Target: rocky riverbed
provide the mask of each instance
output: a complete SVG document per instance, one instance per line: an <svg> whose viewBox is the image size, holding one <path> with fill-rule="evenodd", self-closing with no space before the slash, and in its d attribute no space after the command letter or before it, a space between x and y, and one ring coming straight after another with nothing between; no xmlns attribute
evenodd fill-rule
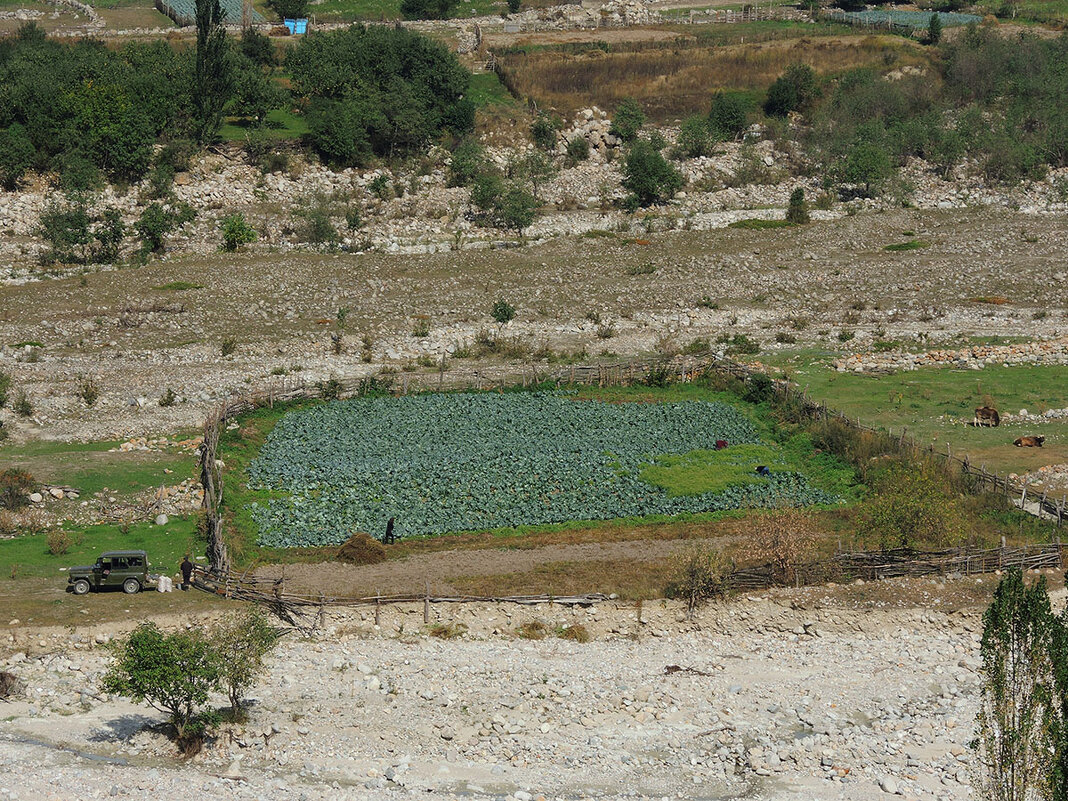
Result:
<svg viewBox="0 0 1068 801"><path fill-rule="evenodd" d="M118 629L92 626L56 632L9 627L4 668L20 675L27 695L6 705L0 736L0 799L167 797L199 793L218 798L303 799L505 798L520 801L545 797L836 799L961 799L969 797L968 773L976 707L980 607L955 609L940 598L961 597L978 578L943 581L912 580L898 587L896 609L877 603L820 603L821 588L769 594L703 610L692 623L674 603L602 603L586 609L501 606L434 607L432 620L467 630L455 640L427 636L420 607L387 607L376 628L373 612L331 615L323 632L309 639L288 634L271 660L270 674L253 690L251 721L221 734L204 752L186 763L175 759L156 712L99 694L98 683L107 660L102 646ZM536 619L557 632L582 624L592 636L591 642L517 639L518 626ZM908 608L909 599L926 599L930 608Z"/></svg>

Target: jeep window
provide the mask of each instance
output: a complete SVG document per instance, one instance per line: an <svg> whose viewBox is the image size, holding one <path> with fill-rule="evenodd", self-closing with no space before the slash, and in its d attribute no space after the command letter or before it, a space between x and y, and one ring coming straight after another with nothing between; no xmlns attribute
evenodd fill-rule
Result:
<svg viewBox="0 0 1068 801"><path fill-rule="evenodd" d="M122 570L127 568L127 558L123 557L114 557L113 560L113 568L118 570Z"/></svg>
<svg viewBox="0 0 1068 801"><path fill-rule="evenodd" d="M132 568L138 568L143 567L143 561L141 557L130 557L128 561L128 566Z"/></svg>

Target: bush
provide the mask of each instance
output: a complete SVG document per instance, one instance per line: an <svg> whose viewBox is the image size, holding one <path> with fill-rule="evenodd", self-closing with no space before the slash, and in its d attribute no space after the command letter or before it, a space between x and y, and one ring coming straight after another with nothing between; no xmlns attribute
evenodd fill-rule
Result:
<svg viewBox="0 0 1068 801"><path fill-rule="evenodd" d="M524 230L530 226L536 218L538 205L536 198L522 187L513 184L505 189L498 199L494 206L493 213L495 223L498 227L515 230L521 237Z"/></svg>
<svg viewBox="0 0 1068 801"><path fill-rule="evenodd" d="M637 101L632 98L625 98L620 103L613 118L610 133L618 137L625 143L632 143L636 138L641 128L645 123L645 115Z"/></svg>
<svg viewBox="0 0 1068 801"><path fill-rule="evenodd" d="M566 156L569 166L575 166L579 163L588 159L590 154L590 146L588 140L579 134L567 141L566 152Z"/></svg>
<svg viewBox="0 0 1068 801"><path fill-rule="evenodd" d="M255 606L243 613L230 615L211 631L211 643L218 658L219 676L221 685L228 695L233 715L239 719L244 717L242 700L248 690L259 676L267 671L263 660L277 644L281 632L270 624Z"/></svg>
<svg viewBox="0 0 1068 801"><path fill-rule="evenodd" d="M10 389L12 385L12 380L10 375L6 372L0 371L0 408L3 408L7 403Z"/></svg>
<svg viewBox="0 0 1068 801"><path fill-rule="evenodd" d="M367 565L381 563L387 559L387 549L383 544L364 532L356 532L344 543L339 547L335 558L339 561L355 565Z"/></svg>
<svg viewBox="0 0 1068 801"><path fill-rule="evenodd" d="M482 170L485 159L485 151L475 137L468 137L461 141L453 151L449 166L448 187L461 187L470 185Z"/></svg>
<svg viewBox="0 0 1068 801"><path fill-rule="evenodd" d="M569 624L561 627L557 629L556 636L560 639L581 643L587 643L591 640L591 636L586 628L583 624Z"/></svg>
<svg viewBox="0 0 1068 801"><path fill-rule="evenodd" d="M763 111L769 116L784 117L792 112L801 110L809 104L817 95L816 75L810 66L794 63L768 89Z"/></svg>
<svg viewBox="0 0 1068 801"><path fill-rule="evenodd" d="M222 340L220 347L220 352L223 357L231 356L236 351L237 343L235 338L231 337L227 337Z"/></svg>
<svg viewBox="0 0 1068 801"><path fill-rule="evenodd" d="M332 221L328 208L324 205L317 205L298 213L303 216L303 225L300 232L301 241L311 244L325 246L330 249L335 248L340 240L340 236Z"/></svg>
<svg viewBox="0 0 1068 801"><path fill-rule="evenodd" d="M696 609L713 599L726 597L729 593L729 582L731 566L719 550L708 544L695 544L676 555L674 560L673 577L665 592L668 597L684 600L687 607L688 616L692 617Z"/></svg>
<svg viewBox="0 0 1068 801"><path fill-rule="evenodd" d="M277 14L280 20L289 19L299 19L307 17L307 12L308 0L267 0L266 5ZM247 33L246 31L243 38Z"/></svg>
<svg viewBox="0 0 1068 801"><path fill-rule="evenodd" d="M142 213L134 226L135 230L142 241L142 253L161 253L165 248L165 239L167 235L195 217L195 213L190 206L184 204L169 210L157 202L152 202Z"/></svg>
<svg viewBox="0 0 1068 801"><path fill-rule="evenodd" d="M504 181L496 172L486 171L475 176L471 192L471 202L477 208L483 211L489 211L495 206L504 191Z"/></svg>
<svg viewBox="0 0 1068 801"><path fill-rule="evenodd" d="M26 172L32 168L36 155L36 151L24 127L20 123L15 123L0 131L0 186L9 191L14 191L18 189Z"/></svg>
<svg viewBox="0 0 1068 801"><path fill-rule="evenodd" d="M633 144L627 154L623 169L623 185L631 194L631 205L644 207L670 199L683 185L682 176L661 154L648 140L638 139Z"/></svg>
<svg viewBox="0 0 1068 801"><path fill-rule="evenodd" d="M957 492L946 483L945 477L936 467L926 464L920 467L894 462L874 478L875 493L864 514L864 528L875 540L881 548L923 548L942 549L956 546L963 542L966 534L966 518Z"/></svg>
<svg viewBox="0 0 1068 801"><path fill-rule="evenodd" d="M13 467L0 471L0 508L12 511L19 509L29 504L28 495L34 491L36 483L32 475L25 471Z"/></svg>
<svg viewBox="0 0 1068 801"><path fill-rule="evenodd" d="M763 373L754 373L748 379L745 384L746 388L742 397L747 403L757 404L765 402L772 399L775 395L775 387L771 378L767 375Z"/></svg>
<svg viewBox="0 0 1068 801"><path fill-rule="evenodd" d="M737 93L727 93L720 91L713 96L708 117L708 127L712 135L720 139L734 139L744 131L747 125L748 105Z"/></svg>
<svg viewBox="0 0 1068 801"><path fill-rule="evenodd" d="M865 194L870 196L874 190L878 190L893 173L890 157L885 148L877 144L869 142L861 142L854 146L845 162L842 171L843 180L852 184L863 185Z"/></svg>
<svg viewBox="0 0 1068 801"><path fill-rule="evenodd" d="M435 19L449 19L458 0L401 0L400 10L404 18L408 20Z"/></svg>
<svg viewBox="0 0 1068 801"><path fill-rule="evenodd" d="M684 158L693 158L710 155L712 151L713 139L707 121L704 117L696 115L688 118L682 122L676 144L679 155Z"/></svg>
<svg viewBox="0 0 1068 801"><path fill-rule="evenodd" d="M28 417L32 416L34 412L34 408L29 398L24 390L19 390L13 403L12 410L18 415L22 417Z"/></svg>
<svg viewBox="0 0 1068 801"><path fill-rule="evenodd" d="M531 136L534 143L537 147L546 150L551 150L556 147L557 137L557 126L553 118L546 114L539 114L534 121L531 127Z"/></svg>
<svg viewBox="0 0 1068 801"><path fill-rule="evenodd" d="M52 555L63 555L68 553L73 542L70 533L58 527L49 531L46 537L48 552Z"/></svg>
<svg viewBox="0 0 1068 801"><path fill-rule="evenodd" d="M249 61L260 67L273 67L278 63L274 48L269 37L253 28L247 28L242 31L240 42L240 51ZM279 0L283 3L292 2L298 2L305 7L300 9L297 15L282 18L302 18L306 12L306 0Z"/></svg>
<svg viewBox="0 0 1068 801"><path fill-rule="evenodd" d="M548 635L549 631L548 627L541 621L536 620L524 623L517 627L516 634L519 638L530 640L539 640L543 639Z"/></svg>
<svg viewBox="0 0 1068 801"><path fill-rule="evenodd" d="M100 393L99 387L94 378L88 377L82 380L79 389L79 395L88 408L94 406L99 397Z"/></svg>
<svg viewBox="0 0 1068 801"><path fill-rule="evenodd" d="M227 252L234 252L242 245L254 242L257 238L257 232L247 222L242 214L234 213L224 218L221 224L223 239L222 249Z"/></svg>
<svg viewBox="0 0 1068 801"><path fill-rule="evenodd" d="M753 521L747 547L753 558L762 563L769 563L773 566L775 582L785 585L793 584L796 578L795 568L810 559L818 538L818 531L810 514L796 509L791 509L761 515Z"/></svg>
<svg viewBox="0 0 1068 801"><path fill-rule="evenodd" d="M796 188L791 194L787 211L786 216L787 221L796 225L805 224L810 221L807 205L805 201L804 190L801 188Z"/></svg>
<svg viewBox="0 0 1068 801"><path fill-rule="evenodd" d="M86 201L80 197L66 200L52 199L40 216L36 232L50 247L45 261L67 263L82 263L87 261L89 246L92 240L90 229L91 220Z"/></svg>
<svg viewBox="0 0 1068 801"><path fill-rule="evenodd" d="M492 309L491 314L492 318L502 327L515 318L516 314L515 308L502 298L497 300Z"/></svg>
<svg viewBox="0 0 1068 801"><path fill-rule="evenodd" d="M101 682L101 689L109 694L125 696L139 702L144 702L168 715L170 723L175 727L179 747L187 752L198 750L206 729L214 719L205 707L211 692L221 689L221 668L216 648L202 629L194 628L164 635L154 623L142 623L127 638L115 641L112 646L112 661Z"/></svg>

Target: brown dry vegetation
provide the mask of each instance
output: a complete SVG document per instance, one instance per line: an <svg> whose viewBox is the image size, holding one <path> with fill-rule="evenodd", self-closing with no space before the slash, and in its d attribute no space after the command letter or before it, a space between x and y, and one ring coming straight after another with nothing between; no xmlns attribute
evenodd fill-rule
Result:
<svg viewBox="0 0 1068 801"><path fill-rule="evenodd" d="M548 50L532 52L507 52L498 56L506 83L521 96L533 98L543 108L551 107L565 115L590 105L613 110L625 96L637 99L651 119L662 122L704 110L712 93L719 89L763 90L791 64L799 62L810 64L821 74L832 74L859 67L897 67L924 63L927 57L918 45L896 36L827 36L721 47L702 44L692 37L680 37L671 42L637 42L617 45L609 52L595 47L579 52Z"/></svg>

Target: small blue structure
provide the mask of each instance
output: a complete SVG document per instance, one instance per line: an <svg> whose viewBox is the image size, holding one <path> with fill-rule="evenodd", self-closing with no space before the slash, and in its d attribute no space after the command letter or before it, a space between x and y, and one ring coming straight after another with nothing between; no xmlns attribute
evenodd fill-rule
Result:
<svg viewBox="0 0 1068 801"><path fill-rule="evenodd" d="M307 33L308 19L303 18L301 19L284 19L283 23L291 35L303 35Z"/></svg>

